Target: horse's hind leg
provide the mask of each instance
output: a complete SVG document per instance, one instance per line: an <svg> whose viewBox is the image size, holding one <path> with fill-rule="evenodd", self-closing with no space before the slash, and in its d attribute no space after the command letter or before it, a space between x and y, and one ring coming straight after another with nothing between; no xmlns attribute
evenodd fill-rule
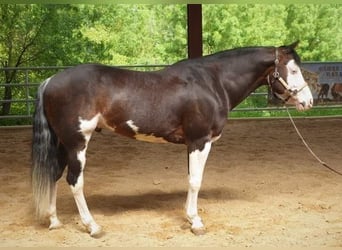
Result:
<svg viewBox="0 0 342 250"><path fill-rule="evenodd" d="M86 147L82 150L74 153L70 155L68 165L68 170L67 181L71 188L81 219L82 223L85 225L91 236L98 235L101 231L100 226L96 223L91 214L89 210L84 196L83 189L84 182L83 171L85 166L86 158Z"/></svg>
<svg viewBox="0 0 342 250"><path fill-rule="evenodd" d="M63 145L59 143L58 148L58 161L59 169L57 170L56 177L56 182L50 202L49 209L49 215L50 223L49 230L58 228L62 226L62 224L58 218L57 215L56 203L57 195L57 182L61 177L66 166L67 162L67 153Z"/></svg>
<svg viewBox="0 0 342 250"><path fill-rule="evenodd" d="M68 166L67 181L71 188L77 207L79 211L82 222L86 227L92 237L93 236L98 235L101 231L100 226L96 223L91 214L89 210L83 193L84 179L83 174L86 162L86 152L88 144L92 133L96 127L98 119L96 115L94 118L88 121L86 120L81 120L79 125L80 129L75 133L69 134L67 141L66 146L68 153Z"/></svg>

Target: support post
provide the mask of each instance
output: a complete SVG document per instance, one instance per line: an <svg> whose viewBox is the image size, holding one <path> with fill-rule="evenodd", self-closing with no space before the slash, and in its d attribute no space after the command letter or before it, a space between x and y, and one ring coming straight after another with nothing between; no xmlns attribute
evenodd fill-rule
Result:
<svg viewBox="0 0 342 250"><path fill-rule="evenodd" d="M202 29L202 5L200 4L188 4L187 7L187 20L188 30L187 28L188 34L188 58L192 58L201 57L202 55L203 50Z"/></svg>

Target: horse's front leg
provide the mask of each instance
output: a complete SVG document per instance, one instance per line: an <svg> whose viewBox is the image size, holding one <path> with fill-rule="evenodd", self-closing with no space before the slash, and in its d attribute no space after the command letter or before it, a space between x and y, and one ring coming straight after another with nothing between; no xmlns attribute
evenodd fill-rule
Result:
<svg viewBox="0 0 342 250"><path fill-rule="evenodd" d="M189 152L189 186L186 204L185 206L187 218L191 224L191 231L196 235L201 235L205 233L205 228L202 222L202 220L198 214L198 210L197 206L198 200L198 194L201 186L203 174L207 158L211 148L211 142L207 142L201 150L197 149L193 151Z"/></svg>

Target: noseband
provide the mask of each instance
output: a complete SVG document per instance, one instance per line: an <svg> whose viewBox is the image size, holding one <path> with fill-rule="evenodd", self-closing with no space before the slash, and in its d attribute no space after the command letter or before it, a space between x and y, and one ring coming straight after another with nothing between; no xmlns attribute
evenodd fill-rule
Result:
<svg viewBox="0 0 342 250"><path fill-rule="evenodd" d="M294 88L295 89L290 88L289 84L281 77L278 71L278 66L279 62L278 55L278 48L276 48L276 53L275 51L276 57L276 58L274 62L275 65L275 69L272 75L273 75L273 80L270 80L270 74L267 75L267 80L271 90L275 95L278 98L285 102L286 102L292 97L294 97L301 91L306 87L308 86L306 82L305 83L305 84L298 89ZM282 85L285 89L285 93L281 95L273 91L272 86L276 81L277 79Z"/></svg>

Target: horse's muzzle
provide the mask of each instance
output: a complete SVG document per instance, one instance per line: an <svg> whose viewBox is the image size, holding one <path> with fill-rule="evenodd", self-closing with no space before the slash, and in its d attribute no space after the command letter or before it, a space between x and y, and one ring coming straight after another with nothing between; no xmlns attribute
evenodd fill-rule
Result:
<svg viewBox="0 0 342 250"><path fill-rule="evenodd" d="M303 111L311 109L313 106L313 101L311 98L308 102L304 101L300 102L297 102L296 107L297 110L299 111Z"/></svg>

